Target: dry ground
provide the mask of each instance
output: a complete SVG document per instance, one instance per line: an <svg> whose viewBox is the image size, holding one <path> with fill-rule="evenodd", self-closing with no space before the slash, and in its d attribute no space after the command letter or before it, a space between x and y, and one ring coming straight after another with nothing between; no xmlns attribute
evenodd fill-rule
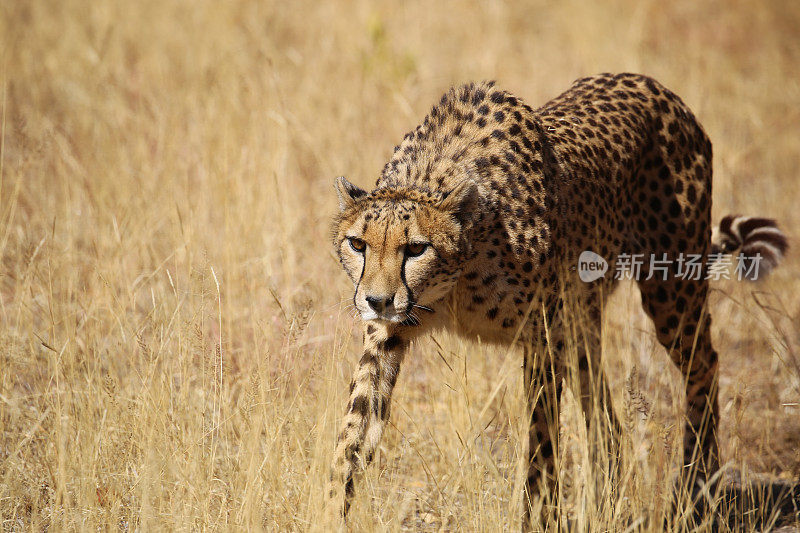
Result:
<svg viewBox="0 0 800 533"><path fill-rule="evenodd" d="M351 291L330 250L327 224L336 206L331 180L342 173L364 187L373 182L393 146L451 83L490 77L535 105L558 93L577 77L601 71L639 71L656 77L684 98L704 124L715 145L714 217L734 212L772 215L780 221L796 251L800 193L800 3L785 1L442 2L438 3L226 2L36 0L0 3L0 433L0 518L4 530L252 530L305 530L320 517L321 491L359 342L343 303ZM453 529L489 531L516 529L520 505L522 408L519 355L439 335L414 347L401 374L392 419L377 467L370 468L352 518L355 529ZM720 281L713 296L714 336L721 355L721 439L724 458L734 469L784 479L800 479L800 260L794 251L771 279L756 285ZM627 492L605 506L602 495L569 511L584 528L658 530L675 469L672 451L680 424L681 385L640 310L635 287L626 285L613 297L604 349L633 444ZM581 451L580 431L566 427L565 432Z"/></svg>

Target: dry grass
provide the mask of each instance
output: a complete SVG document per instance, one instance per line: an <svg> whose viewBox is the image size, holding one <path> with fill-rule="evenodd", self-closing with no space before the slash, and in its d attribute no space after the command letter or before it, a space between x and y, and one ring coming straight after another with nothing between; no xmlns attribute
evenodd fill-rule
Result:
<svg viewBox="0 0 800 533"><path fill-rule="evenodd" d="M335 208L332 177L344 173L361 186L373 182L392 147L448 85L465 80L491 78L534 103L542 103L582 74L628 70L651 74L681 95L697 113L715 143L715 219L730 211L773 215L791 234L800 224L797 207L800 130L800 7L795 1L688 1L400 3L226 2L91 2L0 2L0 90L2 141L0 172L0 515L4 530L165 529L305 530L320 516L321 492L359 343L341 302L351 291L328 246L328 221ZM393 416L377 466L369 469L351 523L359 529L456 529L490 531L516 529L520 506L522 407L519 355L442 336L415 346L402 371ZM800 478L800 260L795 252L771 279L756 286L721 281L713 298L714 334L721 356L722 450L735 468L790 479ZM635 444L628 458L635 464L623 498L603 506L603 496L579 502L573 510L582 527L660 529L658 520L673 476L672 449L681 420L681 384L640 310L635 287L624 285L612 301L605 351L620 400ZM566 428L579 468L587 441Z"/></svg>

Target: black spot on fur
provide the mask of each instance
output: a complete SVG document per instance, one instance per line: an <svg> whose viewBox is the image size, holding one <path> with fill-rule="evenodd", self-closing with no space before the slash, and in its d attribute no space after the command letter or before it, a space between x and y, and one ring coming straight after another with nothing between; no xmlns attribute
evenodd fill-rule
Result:
<svg viewBox="0 0 800 533"><path fill-rule="evenodd" d="M381 345L382 349L386 351L390 351L402 345L403 342L401 338L397 336L391 336Z"/></svg>
<svg viewBox="0 0 800 533"><path fill-rule="evenodd" d="M354 398L352 403L351 412L358 414L365 417L367 415L369 403L367 398L364 396L359 396Z"/></svg>

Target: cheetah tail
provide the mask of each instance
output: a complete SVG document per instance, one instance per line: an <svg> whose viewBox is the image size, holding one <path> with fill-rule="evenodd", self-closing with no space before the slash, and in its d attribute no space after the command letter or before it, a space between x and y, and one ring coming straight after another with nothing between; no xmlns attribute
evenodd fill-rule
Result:
<svg viewBox="0 0 800 533"><path fill-rule="evenodd" d="M733 254L740 251L743 257L752 258L760 254L760 260L757 272L754 276L746 276L751 281L770 272L779 265L788 247L788 242L786 236L777 226L775 220L767 218L738 215L726 215L719 224L712 229L712 243L711 250L712 254Z"/></svg>

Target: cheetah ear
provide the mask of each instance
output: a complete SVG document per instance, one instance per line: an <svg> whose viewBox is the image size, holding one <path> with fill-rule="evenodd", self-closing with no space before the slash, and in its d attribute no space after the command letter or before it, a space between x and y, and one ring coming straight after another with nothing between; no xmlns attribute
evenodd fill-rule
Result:
<svg viewBox="0 0 800 533"><path fill-rule="evenodd" d="M470 179L464 179L449 192L440 202L437 207L442 211L451 213L463 225L472 218L478 206L479 191L476 183Z"/></svg>
<svg viewBox="0 0 800 533"><path fill-rule="evenodd" d="M341 176L336 178L335 185L338 197L340 210L343 211L355 203L355 201L368 194L366 191L349 182L345 177Z"/></svg>

